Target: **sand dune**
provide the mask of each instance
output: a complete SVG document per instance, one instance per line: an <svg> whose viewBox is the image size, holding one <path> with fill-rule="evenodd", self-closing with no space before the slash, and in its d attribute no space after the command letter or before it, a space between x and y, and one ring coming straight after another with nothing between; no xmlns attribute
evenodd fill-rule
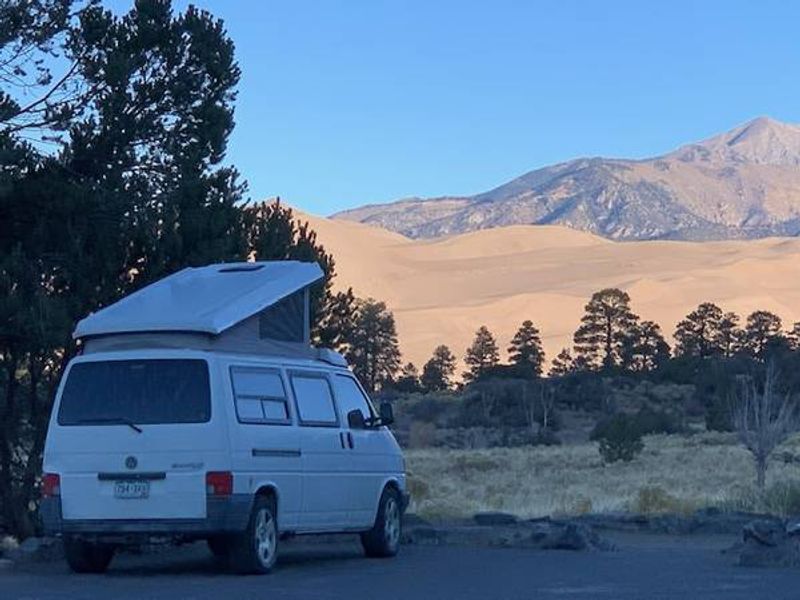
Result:
<svg viewBox="0 0 800 600"><path fill-rule="evenodd" d="M559 227L517 226L484 230L442 239L412 240L386 230L353 222L303 215L310 220L321 241L337 260L337 287L352 286L358 295L384 299L395 314L404 358L421 366L437 344L445 343L461 358L476 329L484 323L495 333L503 350L523 319L531 319L541 330L548 359L569 344L590 294L604 287L619 287L631 293L633 309L643 318L657 321L670 336L677 322L700 302L709 300L744 316L757 308L776 311L787 325L800 319L800 239L788 238L700 243L660 241L634 242L613 242L582 232Z"/></svg>

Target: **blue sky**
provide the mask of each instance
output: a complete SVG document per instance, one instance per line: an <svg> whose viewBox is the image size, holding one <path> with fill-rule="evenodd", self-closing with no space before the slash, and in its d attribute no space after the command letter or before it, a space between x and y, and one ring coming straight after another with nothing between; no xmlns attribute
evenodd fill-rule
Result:
<svg viewBox="0 0 800 600"><path fill-rule="evenodd" d="M321 215L357 205L406 197L482 192L536 167L584 155L646 157L727 129L761 114L787 121L800 121L800 3L760 1L517 1L283 0L197 0L196 4L223 18L234 41L243 72L229 157L249 182L252 199L279 195L288 203Z"/></svg>

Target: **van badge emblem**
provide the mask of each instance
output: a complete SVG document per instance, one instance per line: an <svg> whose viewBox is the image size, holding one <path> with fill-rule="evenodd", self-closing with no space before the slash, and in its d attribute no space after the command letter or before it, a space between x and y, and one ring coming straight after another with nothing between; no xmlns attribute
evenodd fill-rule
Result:
<svg viewBox="0 0 800 600"><path fill-rule="evenodd" d="M135 469L137 466L138 462L135 456L128 456L125 460L125 466L129 469Z"/></svg>

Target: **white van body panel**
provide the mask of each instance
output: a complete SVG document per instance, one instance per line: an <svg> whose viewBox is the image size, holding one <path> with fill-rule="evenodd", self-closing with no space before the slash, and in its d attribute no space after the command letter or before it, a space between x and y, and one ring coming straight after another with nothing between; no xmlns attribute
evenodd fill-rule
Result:
<svg viewBox="0 0 800 600"><path fill-rule="evenodd" d="M224 395L226 399L224 403L227 412L228 434L231 441L231 469L234 473L234 492L253 496L260 490L273 490L278 497L281 518L279 524L282 529L294 530L300 525L300 510L302 499L302 488L301 437L299 429L291 423L284 425L271 425L243 422L237 414L232 375L238 369L257 373L274 374L281 378L284 388L288 387L281 366L262 360L255 360L244 356L232 358L225 356L218 361L223 377L231 377L230 383L225 386ZM291 403L288 403L290 421L293 417Z"/></svg>
<svg viewBox="0 0 800 600"><path fill-rule="evenodd" d="M60 513L45 520L46 529L57 532L91 531L98 534L125 531L193 534L201 538L217 533L219 508L206 489L207 472L231 472L237 515L225 513L226 531L245 527L253 497L268 490L277 497L278 523L281 532L310 533L365 531L373 526L380 498L386 485L395 486L405 499L406 485L402 452L388 428L350 429L347 418L347 399L339 384L344 378L354 381L349 370L317 360L184 349L140 349L94 353L74 358L57 393L45 448L44 471L61 477ZM59 425L58 415L65 385L74 366L89 362L171 360L203 360L208 366L210 417L206 422L137 424L142 433L124 424ZM280 385L285 393L286 422L252 422L247 415L260 395L259 382L269 383L269 410L280 412ZM323 389L321 382L292 380L308 376L324 381L330 391L335 423L305 423L301 415L322 405L314 394ZM148 497L128 498L114 497L118 480L140 476L149 479Z"/></svg>

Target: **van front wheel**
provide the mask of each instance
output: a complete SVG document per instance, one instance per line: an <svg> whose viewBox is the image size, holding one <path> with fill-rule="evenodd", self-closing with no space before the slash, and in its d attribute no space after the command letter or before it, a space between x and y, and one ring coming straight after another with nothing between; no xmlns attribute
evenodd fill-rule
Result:
<svg viewBox="0 0 800 600"><path fill-rule="evenodd" d="M77 573L102 573L106 571L114 555L114 547L107 544L94 543L74 538L66 538L64 541L64 547L65 557L71 570Z"/></svg>
<svg viewBox="0 0 800 600"><path fill-rule="evenodd" d="M361 542L366 555L370 557L391 557L396 555L399 549L401 533L401 520L400 497L397 491L393 488L386 488L381 497L375 522L372 529L361 534Z"/></svg>
<svg viewBox="0 0 800 600"><path fill-rule="evenodd" d="M277 560L278 546L277 508L274 497L268 496L256 496L246 531L235 536L230 547L230 565L236 572L246 574L262 574L269 573L273 568Z"/></svg>

